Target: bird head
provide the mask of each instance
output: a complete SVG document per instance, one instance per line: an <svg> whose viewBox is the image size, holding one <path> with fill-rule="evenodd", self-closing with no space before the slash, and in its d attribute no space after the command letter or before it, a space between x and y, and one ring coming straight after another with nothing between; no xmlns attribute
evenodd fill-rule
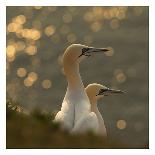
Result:
<svg viewBox="0 0 155 155"><path fill-rule="evenodd" d="M84 45L78 44L73 44L69 46L65 51L63 56L63 60L71 63L80 62L84 59L84 58L89 57L94 53L102 52L106 52L110 50L107 48L101 48L89 47Z"/></svg>
<svg viewBox="0 0 155 155"><path fill-rule="evenodd" d="M103 85L95 83L91 84L90 84L85 88L86 94L87 92L88 97L90 100L94 100L96 101L105 96L108 96L114 94L119 94L124 93L124 91L113 89L111 89Z"/></svg>

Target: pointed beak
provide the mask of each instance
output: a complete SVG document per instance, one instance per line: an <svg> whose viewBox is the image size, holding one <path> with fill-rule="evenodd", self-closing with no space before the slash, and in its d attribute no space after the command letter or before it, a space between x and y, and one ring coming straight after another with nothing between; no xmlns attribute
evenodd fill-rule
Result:
<svg viewBox="0 0 155 155"><path fill-rule="evenodd" d="M120 90L112 89L109 88L105 89L100 89L99 94L97 95L102 95L107 96L111 94L121 94L126 93L124 91Z"/></svg>
<svg viewBox="0 0 155 155"><path fill-rule="evenodd" d="M82 51L81 55L78 56L81 57L82 55L89 56L87 57L91 56L92 53L105 52L111 51L107 48L101 48L89 47L85 47L87 48L83 48Z"/></svg>
<svg viewBox="0 0 155 155"><path fill-rule="evenodd" d="M110 50L107 48L100 48L90 47L88 51L85 52L88 53L93 53L102 52L106 52Z"/></svg>

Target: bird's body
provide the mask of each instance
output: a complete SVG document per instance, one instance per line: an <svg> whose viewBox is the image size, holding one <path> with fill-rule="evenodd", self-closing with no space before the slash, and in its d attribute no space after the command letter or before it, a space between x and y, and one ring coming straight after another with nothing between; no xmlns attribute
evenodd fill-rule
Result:
<svg viewBox="0 0 155 155"><path fill-rule="evenodd" d="M97 104L98 100L102 98L103 96L107 96L113 93L123 93L122 91L118 90L111 89L106 87L107 86L100 85L102 84L92 83L94 84L89 84L85 89L86 92L89 98L89 99L91 106L91 111L94 112L97 118L98 122L98 127L96 131L97 134L101 135L106 138L107 136L107 132L104 120L99 110L98 109Z"/></svg>
<svg viewBox="0 0 155 155"><path fill-rule="evenodd" d="M69 46L64 53L63 58L63 65L64 71L68 84L67 90L62 104L61 111L58 112L56 116L54 121L59 122L61 123L63 128L73 132L74 133L78 133L82 131L84 131L89 128L93 129L93 127L96 131L96 128L98 121L95 113L91 111L90 103L87 95L85 91L83 83L81 77L79 73L79 65L82 60L86 57L90 56L92 52L105 52L109 50L105 49L99 49L90 47L83 45L78 44L74 44L70 46ZM85 123L87 119L90 120L86 122L92 122L90 123L86 123L88 124L84 129L80 128L79 130L79 124Z"/></svg>

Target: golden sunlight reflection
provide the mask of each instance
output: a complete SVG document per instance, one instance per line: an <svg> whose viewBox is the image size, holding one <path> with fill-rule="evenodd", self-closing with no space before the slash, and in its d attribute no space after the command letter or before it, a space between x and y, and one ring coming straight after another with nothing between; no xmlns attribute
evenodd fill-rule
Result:
<svg viewBox="0 0 155 155"><path fill-rule="evenodd" d="M24 79L24 85L27 87L31 87L38 78L38 77L37 73L33 72L30 72L27 77L27 78Z"/></svg>
<svg viewBox="0 0 155 155"><path fill-rule="evenodd" d="M22 28L22 26L16 23L9 23L7 27L7 31L10 32L15 32L20 29Z"/></svg>
<svg viewBox="0 0 155 155"><path fill-rule="evenodd" d="M15 57L16 51L15 47L12 45L8 45L6 49L7 60L10 62L14 61Z"/></svg>
<svg viewBox="0 0 155 155"><path fill-rule="evenodd" d="M102 26L101 23L97 22L95 22L91 24L90 27L93 32L99 32L97 31L101 30Z"/></svg>
<svg viewBox="0 0 155 155"><path fill-rule="evenodd" d="M37 47L33 45L28 46L25 50L25 52L29 55L35 55L37 52Z"/></svg>
<svg viewBox="0 0 155 155"><path fill-rule="evenodd" d="M124 120L118 120L116 124L117 128L123 130L121 129L125 129L127 125L126 121Z"/></svg>
<svg viewBox="0 0 155 155"><path fill-rule="evenodd" d="M47 36L50 36L54 34L55 32L55 27L52 25L48 26L44 29L46 30L44 31Z"/></svg>
<svg viewBox="0 0 155 155"><path fill-rule="evenodd" d="M26 17L24 15L20 15L16 17L13 19L13 23L14 22L20 25L24 24L26 21Z"/></svg>
<svg viewBox="0 0 155 155"><path fill-rule="evenodd" d="M52 82L50 80L46 79L42 81L42 86L44 89L48 89L52 86Z"/></svg>
<svg viewBox="0 0 155 155"><path fill-rule="evenodd" d="M29 39L36 40L40 39L41 35L40 31L36 29L22 29L22 31L20 32L23 38Z"/></svg>
<svg viewBox="0 0 155 155"><path fill-rule="evenodd" d="M25 77L27 73L26 69L24 68L18 68L17 71L17 75L20 77Z"/></svg>
<svg viewBox="0 0 155 155"><path fill-rule="evenodd" d="M30 72L28 75L28 79L31 81L35 82L38 78L38 77L37 73L33 72Z"/></svg>
<svg viewBox="0 0 155 155"><path fill-rule="evenodd" d="M126 76L124 72L122 71L124 70L119 69L115 69L114 74L115 77L118 83L124 83L126 80Z"/></svg>
<svg viewBox="0 0 155 155"><path fill-rule="evenodd" d="M27 87L31 87L33 84L33 80L32 82L29 78L25 78L24 81L24 85Z"/></svg>

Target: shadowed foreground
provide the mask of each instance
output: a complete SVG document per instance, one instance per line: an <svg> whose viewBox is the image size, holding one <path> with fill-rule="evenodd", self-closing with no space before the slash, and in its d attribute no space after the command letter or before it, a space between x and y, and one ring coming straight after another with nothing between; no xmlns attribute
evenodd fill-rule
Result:
<svg viewBox="0 0 155 155"><path fill-rule="evenodd" d="M106 140L102 138L104 137L99 137L90 132L86 134L80 135L71 135L66 131L62 131L59 126L59 124L52 123L53 117L54 119L54 114L44 113L37 109L33 111L28 115L23 113L21 108L17 105L13 104L9 101L8 100L6 106L7 112L7 124L6 122L7 128L7 142L6 147L9 148L132 148L129 146L125 146L125 145L118 142L117 143L113 141L113 142L108 139ZM148 146L145 146L141 148L148 148Z"/></svg>

